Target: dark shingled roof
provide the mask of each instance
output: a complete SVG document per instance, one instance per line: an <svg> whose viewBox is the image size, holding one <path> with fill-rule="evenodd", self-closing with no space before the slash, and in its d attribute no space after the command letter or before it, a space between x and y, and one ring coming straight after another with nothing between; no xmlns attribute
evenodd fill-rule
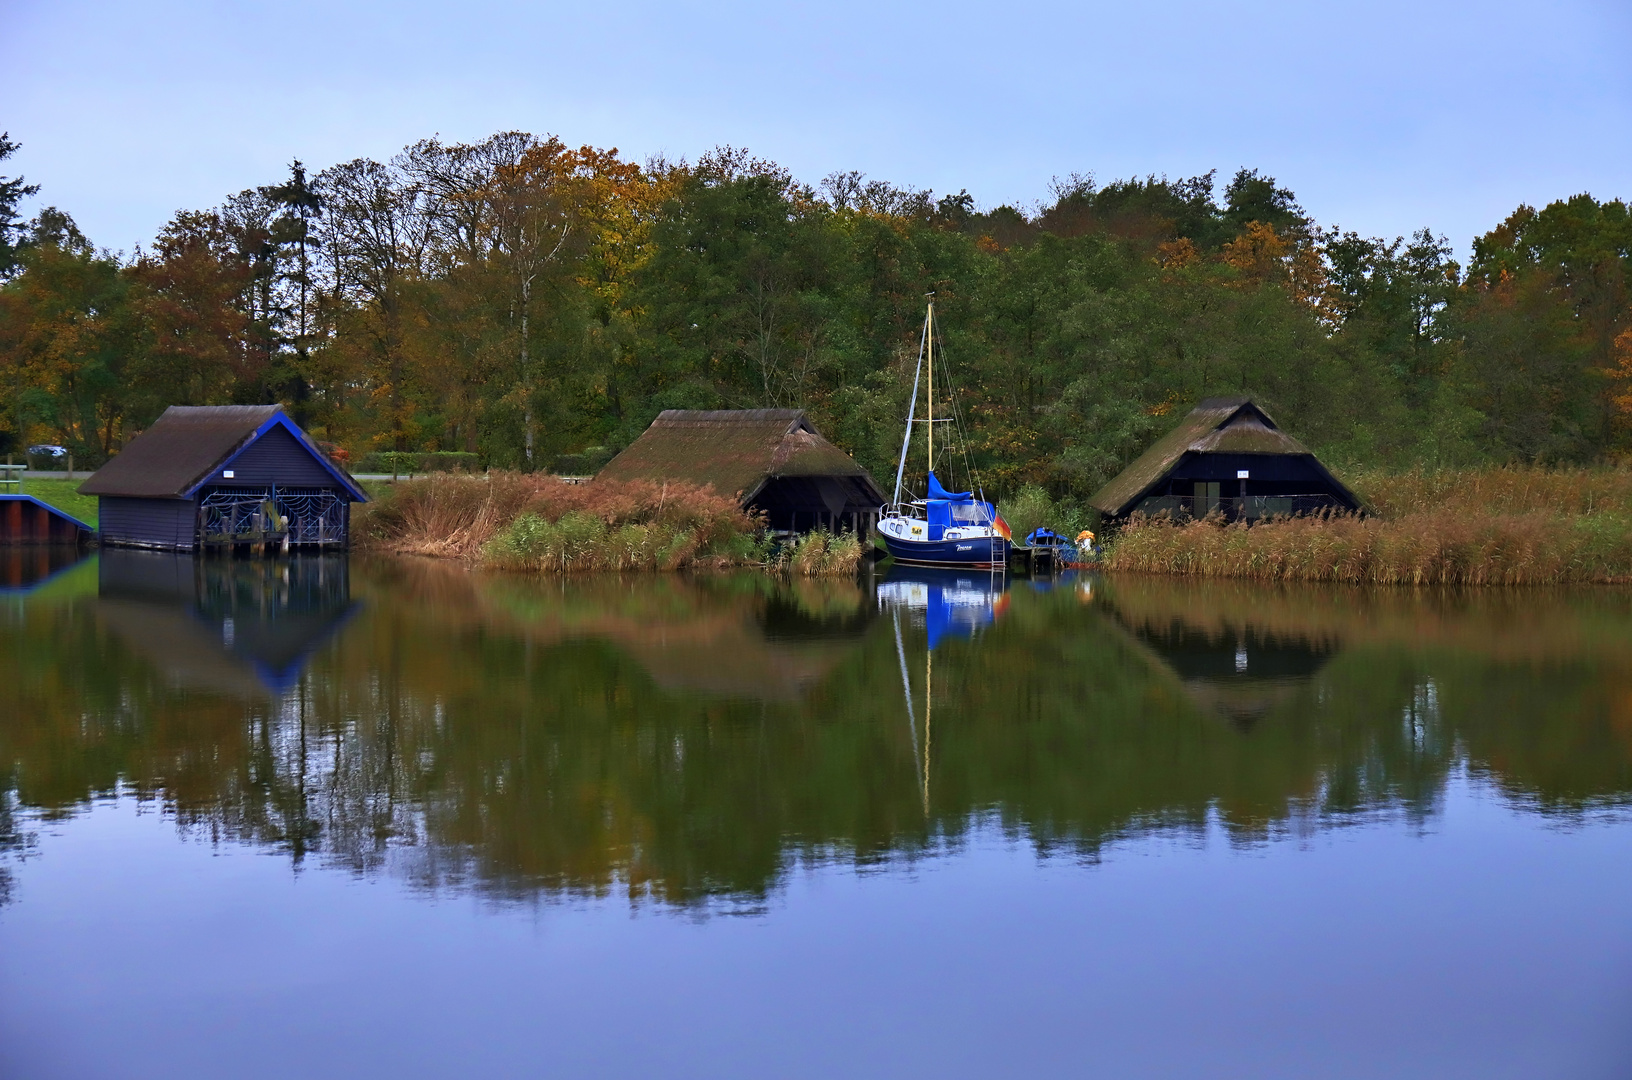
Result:
<svg viewBox="0 0 1632 1080"><path fill-rule="evenodd" d="M760 410L668 410L661 413L648 429L599 473L598 477L617 480L676 480L713 487L717 491L749 502L769 480L780 477L854 477L866 485L869 497L882 503L884 497L861 465L817 433L802 410L764 409Z"/></svg>
<svg viewBox="0 0 1632 1080"><path fill-rule="evenodd" d="M185 498L197 484L216 470L244 446L268 423L283 413L280 405L254 406L170 406L159 418L81 486L79 492L86 495L161 498ZM312 453L360 498L367 498L348 475L343 474L291 421L288 426Z"/></svg>
<svg viewBox="0 0 1632 1080"><path fill-rule="evenodd" d="M1090 503L1111 517L1123 515L1188 453L1259 454L1313 456L1304 445L1278 429L1272 419L1247 397L1221 397L1202 400L1181 422L1092 497ZM1331 482L1341 491L1347 491L1334 477Z"/></svg>

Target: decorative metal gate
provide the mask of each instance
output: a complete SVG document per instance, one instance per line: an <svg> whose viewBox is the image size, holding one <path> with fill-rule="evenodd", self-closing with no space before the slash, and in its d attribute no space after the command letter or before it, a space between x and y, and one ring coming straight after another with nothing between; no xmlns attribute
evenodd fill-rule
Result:
<svg viewBox="0 0 1632 1080"><path fill-rule="evenodd" d="M288 541L291 546L346 546L350 504L343 493L329 488L294 488L244 485L211 487L200 500L198 515L199 540L202 546L266 543Z"/></svg>

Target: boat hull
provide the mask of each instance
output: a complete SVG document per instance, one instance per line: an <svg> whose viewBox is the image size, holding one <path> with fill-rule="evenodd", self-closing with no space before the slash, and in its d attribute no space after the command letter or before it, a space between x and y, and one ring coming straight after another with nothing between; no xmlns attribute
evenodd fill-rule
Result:
<svg viewBox="0 0 1632 1080"><path fill-rule="evenodd" d="M1002 538L980 538L934 541L904 540L881 533L885 546L891 556L898 562L918 565L986 569L994 567L1006 567L1010 543Z"/></svg>

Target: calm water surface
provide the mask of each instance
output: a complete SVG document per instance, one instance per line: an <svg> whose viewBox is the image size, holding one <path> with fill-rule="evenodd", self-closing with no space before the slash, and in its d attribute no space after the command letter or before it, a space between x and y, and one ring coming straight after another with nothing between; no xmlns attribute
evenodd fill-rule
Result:
<svg viewBox="0 0 1632 1080"><path fill-rule="evenodd" d="M325 559L260 564L113 553L76 565L0 552L0 1077L589 1076L1632 1077L1632 594L1616 591L1423 594L1127 579L994 584L983 574L890 573L861 583L779 583L757 576L551 580L475 575L442 564Z"/></svg>

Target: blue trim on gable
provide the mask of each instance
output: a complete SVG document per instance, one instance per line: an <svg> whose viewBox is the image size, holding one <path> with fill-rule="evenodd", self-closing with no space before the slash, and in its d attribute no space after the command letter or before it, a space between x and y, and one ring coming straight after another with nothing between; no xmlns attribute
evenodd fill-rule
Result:
<svg viewBox="0 0 1632 1080"><path fill-rule="evenodd" d="M261 438L276 426L283 426L331 476L351 495L354 502L369 502L369 497L357 484L338 470L303 431L284 413L280 411L264 423L227 458L183 492L182 498L193 499L202 486L219 480L219 474L226 469Z"/></svg>

